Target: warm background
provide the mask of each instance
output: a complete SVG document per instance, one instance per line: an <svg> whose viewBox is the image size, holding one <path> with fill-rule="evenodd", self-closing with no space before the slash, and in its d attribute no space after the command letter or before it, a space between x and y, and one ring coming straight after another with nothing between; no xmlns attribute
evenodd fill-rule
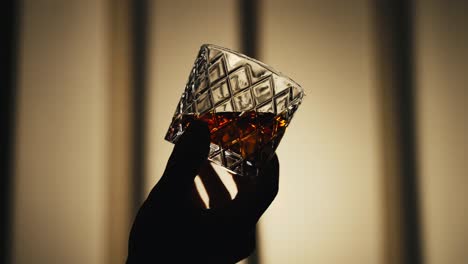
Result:
<svg viewBox="0 0 468 264"><path fill-rule="evenodd" d="M468 78L468 2L462 1L426 0L404 1L355 0L351 1L262 0L258 1L210 0L186 1L164 0L146 1L116 0L62 1L54 0L13 1L13 8L7 10L11 23L9 61L11 81L2 93L2 155L2 212L1 263L123 263L126 255L126 241L135 210L162 173L172 147L163 138L201 43L212 43L249 53L289 75L306 89L307 95L278 150L281 166L280 193L259 224L258 252L249 264L317 263L380 264L407 263L424 264L468 263L468 139Z"/></svg>

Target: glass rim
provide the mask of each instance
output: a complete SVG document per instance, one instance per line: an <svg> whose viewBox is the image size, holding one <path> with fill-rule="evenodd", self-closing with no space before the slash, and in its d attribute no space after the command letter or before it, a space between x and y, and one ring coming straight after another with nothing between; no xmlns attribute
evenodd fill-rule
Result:
<svg viewBox="0 0 468 264"><path fill-rule="evenodd" d="M303 96L306 96L306 92L304 88L299 84L291 78L285 74L277 70L271 66L263 62L239 52L231 49L227 48L214 44L213 44L206 43L201 46L201 49L206 48L209 50L211 48L217 49L226 52L230 53L242 58L250 61L266 69L281 78L283 78L290 82L299 88L302 92Z"/></svg>

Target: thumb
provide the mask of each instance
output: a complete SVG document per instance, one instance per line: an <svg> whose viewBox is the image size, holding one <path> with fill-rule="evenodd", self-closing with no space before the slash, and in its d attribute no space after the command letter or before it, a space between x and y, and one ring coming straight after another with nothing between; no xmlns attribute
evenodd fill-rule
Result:
<svg viewBox="0 0 468 264"><path fill-rule="evenodd" d="M178 140L175 145L172 153L167 164L163 176L166 181L175 183L179 187L185 186L190 187L193 185L193 181L197 174L199 169L206 160L208 156L210 143L210 135L208 127L206 123L198 120L194 120L189 125L185 132Z"/></svg>

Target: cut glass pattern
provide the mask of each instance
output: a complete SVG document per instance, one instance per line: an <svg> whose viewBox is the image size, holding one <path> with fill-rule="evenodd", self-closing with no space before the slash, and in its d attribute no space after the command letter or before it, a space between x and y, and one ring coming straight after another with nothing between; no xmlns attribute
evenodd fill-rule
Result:
<svg viewBox="0 0 468 264"><path fill-rule="evenodd" d="M210 129L212 142L208 159L214 163L220 165L236 175L256 175L259 162L272 155L279 143L286 127L291 120L294 113L302 101L304 94L303 89L297 83L263 63L239 53L214 45L203 45L199 52L165 138L174 144L184 132L191 120L200 119L207 122Z"/></svg>

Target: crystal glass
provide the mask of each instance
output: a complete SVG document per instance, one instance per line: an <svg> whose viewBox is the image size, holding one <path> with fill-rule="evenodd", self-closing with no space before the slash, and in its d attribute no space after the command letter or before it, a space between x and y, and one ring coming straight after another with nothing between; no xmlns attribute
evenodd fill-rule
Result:
<svg viewBox="0 0 468 264"><path fill-rule="evenodd" d="M196 59L184 91L180 99L165 139L173 143L177 141L192 120L200 119L208 123L211 135L211 145L208 159L212 162L222 166L232 173L245 176L257 176L258 167L273 154L294 114L303 99L304 92L300 85L269 66L261 62L234 51L214 45L206 44L201 47Z"/></svg>

